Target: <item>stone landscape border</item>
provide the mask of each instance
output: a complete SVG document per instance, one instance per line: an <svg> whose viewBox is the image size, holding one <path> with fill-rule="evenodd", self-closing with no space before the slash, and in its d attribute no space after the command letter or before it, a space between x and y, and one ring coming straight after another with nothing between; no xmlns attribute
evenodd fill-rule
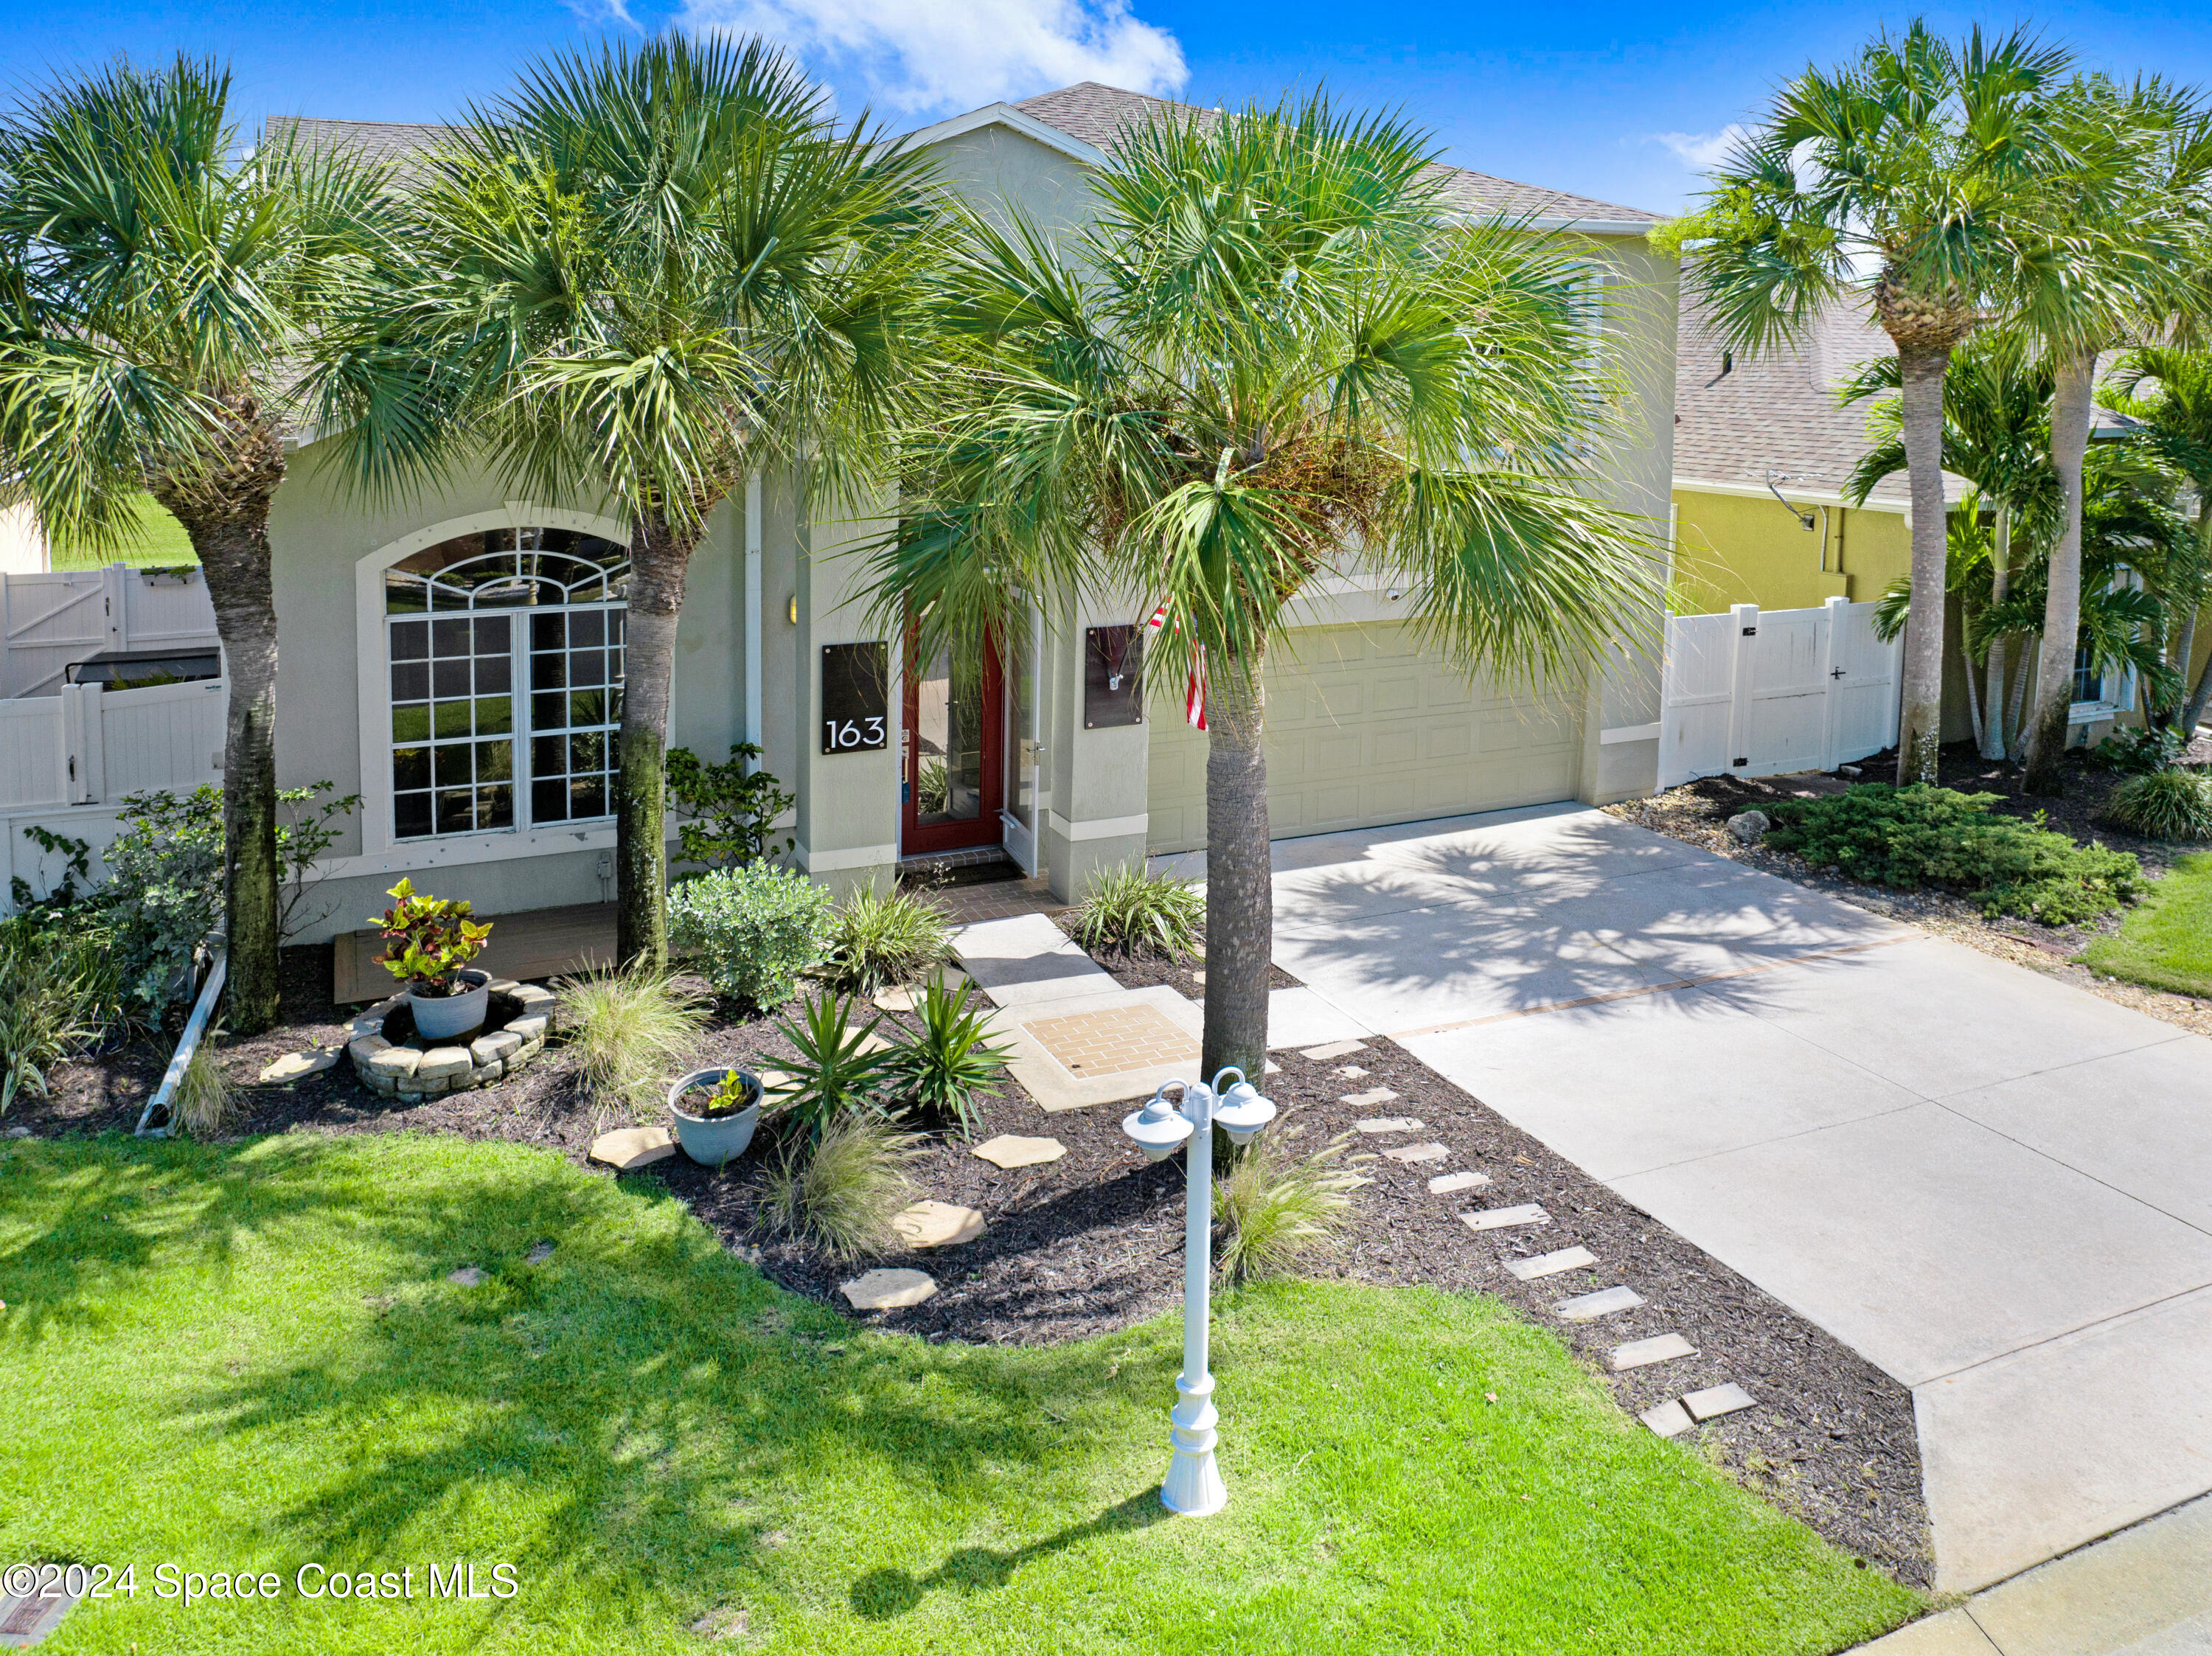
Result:
<svg viewBox="0 0 2212 1656"><path fill-rule="evenodd" d="M497 980L489 985L490 1014L483 1032L466 1043L431 1044L412 1033L410 1019L405 1040L395 1041L386 1036L387 1021L407 1010L407 995L398 993L355 1017L349 1025L348 1056L360 1081L380 1095L413 1101L441 1094L489 1085L515 1073L542 1052L557 1000L553 992L538 985Z"/></svg>

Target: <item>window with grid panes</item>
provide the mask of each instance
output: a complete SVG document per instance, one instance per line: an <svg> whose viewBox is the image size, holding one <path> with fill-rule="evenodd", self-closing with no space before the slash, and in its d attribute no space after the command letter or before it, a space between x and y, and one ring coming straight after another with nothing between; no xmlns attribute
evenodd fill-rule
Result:
<svg viewBox="0 0 2212 1656"><path fill-rule="evenodd" d="M386 572L386 609L391 710L394 837L404 840L601 819L611 815L623 670L627 549L577 531L523 528L481 531L427 548Z"/></svg>

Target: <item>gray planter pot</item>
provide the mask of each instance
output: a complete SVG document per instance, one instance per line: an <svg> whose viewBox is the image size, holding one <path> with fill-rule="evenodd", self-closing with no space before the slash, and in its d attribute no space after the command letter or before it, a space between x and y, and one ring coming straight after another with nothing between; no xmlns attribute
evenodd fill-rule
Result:
<svg viewBox="0 0 2212 1656"><path fill-rule="evenodd" d="M667 1101L676 1121L676 1138L688 1156L699 1164L719 1168L745 1152L754 1136L759 1115L762 1083L752 1073L721 1067L697 1071L678 1080L671 1088ZM707 1118L689 1112L682 1103L688 1093L711 1091L733 1072L742 1077L750 1103L744 1108L731 1115Z"/></svg>
<svg viewBox="0 0 2212 1656"><path fill-rule="evenodd" d="M471 986L458 993L441 997L424 997L408 992L409 1008L417 1035L427 1040L448 1040L474 1032L483 1026L488 1015L489 974L472 968L464 968L457 974L460 982Z"/></svg>

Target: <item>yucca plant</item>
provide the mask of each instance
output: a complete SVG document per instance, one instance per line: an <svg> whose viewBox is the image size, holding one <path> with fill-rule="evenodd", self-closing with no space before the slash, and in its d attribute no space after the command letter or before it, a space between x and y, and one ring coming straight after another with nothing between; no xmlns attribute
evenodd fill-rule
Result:
<svg viewBox="0 0 2212 1656"><path fill-rule="evenodd" d="M1222 1269L1237 1281L1274 1274L1335 1245L1349 1216L1352 1191L1374 1181L1337 1164L1357 1135L1347 1131L1303 1161L1291 1160L1279 1130L1258 1140L1238 1158L1229 1177L1220 1182L1218 1210L1228 1232L1218 1255Z"/></svg>
<svg viewBox="0 0 2212 1656"><path fill-rule="evenodd" d="M868 1050L868 1038L876 1032L881 1017L872 1017L864 1027L850 1022L858 1002L854 998L824 995L807 1002L799 1019L780 1018L776 1026L797 1051L788 1067L795 1083L784 1092L781 1113L787 1123L817 1142L846 1118L855 1114L881 1114L876 1092L884 1079L891 1052L887 1049Z"/></svg>
<svg viewBox="0 0 2212 1656"><path fill-rule="evenodd" d="M816 1139L794 1131L765 1180L761 1213L769 1229L803 1240L838 1262L884 1253L898 1245L890 1219L912 1198L912 1186L903 1166L915 1153L915 1138L878 1116L849 1114L833 1122Z"/></svg>
<svg viewBox="0 0 2212 1656"><path fill-rule="evenodd" d="M949 960L952 954L950 925L943 911L922 898L898 891L879 892L872 886L854 893L838 912L833 925L828 957L814 974L838 993L866 995L891 986L915 981L934 967Z"/></svg>
<svg viewBox="0 0 2212 1656"><path fill-rule="evenodd" d="M563 981L560 986L568 1046L576 1055L583 1077L599 1100L638 1117L657 1104L660 1086L678 1068L703 1032L708 1009L702 998L677 987L666 976L641 961L624 969L606 969Z"/></svg>
<svg viewBox="0 0 2212 1656"><path fill-rule="evenodd" d="M196 1140L207 1141L220 1136L234 1125L237 1113L236 1089L215 1057L213 1047L218 1032L211 1027L204 1032L189 1062L172 1101L171 1116L173 1130Z"/></svg>
<svg viewBox="0 0 2212 1656"><path fill-rule="evenodd" d="M1180 960L1186 955L1202 952L1206 900L1191 882L1148 872L1140 860L1096 874L1084 900L1072 917L1071 933L1086 950Z"/></svg>
<svg viewBox="0 0 2212 1656"><path fill-rule="evenodd" d="M933 983L916 1010L922 1028L892 1048L885 1070L894 1089L921 1110L957 1119L963 1132L974 1130L976 1095L994 1090L1012 1057L1009 1050L989 1042L989 1007L975 1000L973 984L963 980L956 991Z"/></svg>
<svg viewBox="0 0 2212 1656"><path fill-rule="evenodd" d="M2180 841L2212 840L2212 773L2176 768L2136 776L2117 789L2106 806L2106 816L2115 825L2148 838Z"/></svg>
<svg viewBox="0 0 2212 1656"><path fill-rule="evenodd" d="M19 922L0 928L0 1116L8 1113L19 1090L42 1095L47 1091L47 1071L58 1062L93 1047L124 1021L120 975L111 949L97 938L58 937Z"/></svg>

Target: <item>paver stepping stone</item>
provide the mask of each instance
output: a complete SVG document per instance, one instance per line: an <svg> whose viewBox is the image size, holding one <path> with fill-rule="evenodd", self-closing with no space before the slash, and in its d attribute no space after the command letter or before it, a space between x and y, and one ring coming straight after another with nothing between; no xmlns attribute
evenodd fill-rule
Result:
<svg viewBox="0 0 2212 1656"><path fill-rule="evenodd" d="M1729 1382L1686 1394L1680 1401L1692 1419L1700 1422L1729 1413L1754 1406L1756 1400L1739 1384Z"/></svg>
<svg viewBox="0 0 2212 1656"><path fill-rule="evenodd" d="M1661 1437L1670 1438L1689 1430L1694 1422L1680 1402L1672 1399L1640 1412L1638 1419Z"/></svg>
<svg viewBox="0 0 2212 1656"><path fill-rule="evenodd" d="M1056 1161L1066 1154L1066 1147L1055 1138L1000 1135L974 1149L974 1155L1008 1170Z"/></svg>
<svg viewBox="0 0 2212 1656"><path fill-rule="evenodd" d="M1472 1229L1480 1232L1524 1224L1547 1222L1550 1216L1540 1204L1530 1204L1492 1209L1466 1211L1457 1216Z"/></svg>
<svg viewBox="0 0 2212 1656"><path fill-rule="evenodd" d="M485 1273L479 1268L473 1265L465 1265L449 1273L447 1281L465 1288L472 1288L482 1284L485 1278Z"/></svg>
<svg viewBox="0 0 2212 1656"><path fill-rule="evenodd" d="M1367 1050L1364 1043L1356 1040L1348 1040L1302 1050L1302 1056L1312 1061L1319 1062L1346 1056Z"/></svg>
<svg viewBox="0 0 2212 1656"><path fill-rule="evenodd" d="M281 1084L292 1083L336 1066L340 1055L337 1048L307 1050L284 1054L261 1071L258 1079L262 1084Z"/></svg>
<svg viewBox="0 0 2212 1656"><path fill-rule="evenodd" d="M534 1245L526 1255L526 1263L532 1265L543 1264L556 1252L556 1244L549 1240Z"/></svg>
<svg viewBox="0 0 2212 1656"><path fill-rule="evenodd" d="M1696 1348L1677 1333L1670 1333L1623 1344L1613 1350L1610 1359L1612 1369L1619 1372L1696 1355Z"/></svg>
<svg viewBox="0 0 2212 1656"><path fill-rule="evenodd" d="M1595 1257L1585 1247L1577 1246L1528 1258L1504 1260L1504 1268L1519 1281L1530 1281L1575 1269L1596 1265Z"/></svg>
<svg viewBox="0 0 2212 1656"><path fill-rule="evenodd" d="M1475 1170L1462 1170L1431 1178L1428 1182L1428 1188L1431 1194L1449 1194L1489 1184L1491 1180L1488 1175Z"/></svg>
<svg viewBox="0 0 2212 1656"><path fill-rule="evenodd" d="M1415 1145L1395 1146L1384 1150L1382 1154L1386 1158L1405 1163L1415 1163L1444 1160L1451 1154L1447 1147L1440 1143L1431 1143Z"/></svg>
<svg viewBox="0 0 2212 1656"><path fill-rule="evenodd" d="M937 1291L937 1283L927 1273L917 1270L877 1268L863 1273L860 1277L841 1284L839 1291L859 1310L886 1310L912 1306L928 1299Z"/></svg>
<svg viewBox="0 0 2212 1656"><path fill-rule="evenodd" d="M1364 1134L1383 1134L1420 1130L1425 1125L1418 1119L1401 1117L1363 1119L1356 1122L1357 1130Z"/></svg>
<svg viewBox="0 0 2212 1656"><path fill-rule="evenodd" d="M1384 1103L1396 1098L1398 1095L1386 1088L1378 1088L1366 1091L1341 1097L1339 1101L1356 1108L1369 1107Z"/></svg>
<svg viewBox="0 0 2212 1656"><path fill-rule="evenodd" d="M0 1648L27 1648L40 1644L80 1601L89 1585L80 1571L68 1570L58 1580L33 1580L30 1591L17 1595L0 1588ZM70 1586L73 1578L79 1585Z"/></svg>
<svg viewBox="0 0 2212 1656"><path fill-rule="evenodd" d="M884 1012L902 1013L914 1010L916 1004L916 996L911 989L904 986L894 986L879 991L870 997L872 1004Z"/></svg>
<svg viewBox="0 0 2212 1656"><path fill-rule="evenodd" d="M1346 1079L1358 1079L1365 1077L1368 1072L1362 1068L1354 1065L1337 1067L1333 1072L1340 1077Z"/></svg>
<svg viewBox="0 0 2212 1656"><path fill-rule="evenodd" d="M641 1126L617 1130L599 1136L591 1146L590 1159L611 1165L619 1172L640 1168L674 1156L678 1147L666 1128Z"/></svg>
<svg viewBox="0 0 2212 1656"><path fill-rule="evenodd" d="M1586 1321L1632 1309L1644 1304L1644 1299L1632 1289L1619 1286L1568 1299L1554 1307L1555 1313L1566 1321Z"/></svg>
<svg viewBox="0 0 2212 1656"><path fill-rule="evenodd" d="M980 1210L963 1206L926 1199L911 1204L891 1217L892 1227L909 1246L917 1249L955 1246L972 1240L984 1229L984 1216Z"/></svg>

